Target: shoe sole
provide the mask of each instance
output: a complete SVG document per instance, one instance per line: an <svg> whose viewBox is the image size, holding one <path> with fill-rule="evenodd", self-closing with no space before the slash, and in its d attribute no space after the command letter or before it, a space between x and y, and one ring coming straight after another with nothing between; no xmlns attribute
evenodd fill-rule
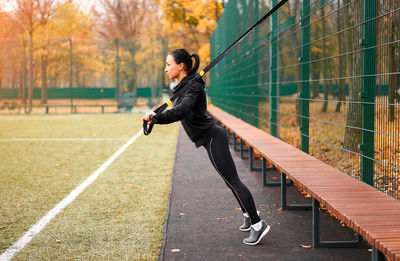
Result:
<svg viewBox="0 0 400 261"><path fill-rule="evenodd" d="M270 229L270 226L268 225L264 232L263 232L257 241L253 243L247 243L243 241L244 244L249 245L256 245L266 236Z"/></svg>

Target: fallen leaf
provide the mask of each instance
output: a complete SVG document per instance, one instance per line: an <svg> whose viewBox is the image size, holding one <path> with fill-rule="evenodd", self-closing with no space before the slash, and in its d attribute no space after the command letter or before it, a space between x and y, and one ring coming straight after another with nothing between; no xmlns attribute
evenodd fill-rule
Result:
<svg viewBox="0 0 400 261"><path fill-rule="evenodd" d="M116 223L120 223L122 221L118 220L113 221Z"/></svg>
<svg viewBox="0 0 400 261"><path fill-rule="evenodd" d="M172 249L171 252L180 252L180 249Z"/></svg>
<svg viewBox="0 0 400 261"><path fill-rule="evenodd" d="M8 226L0 226L0 229L4 229Z"/></svg>
<svg viewBox="0 0 400 261"><path fill-rule="evenodd" d="M61 243L61 240L58 239L54 242L58 243Z"/></svg>
<svg viewBox="0 0 400 261"><path fill-rule="evenodd" d="M274 205L275 207L279 207L279 203L275 203Z"/></svg>
<svg viewBox="0 0 400 261"><path fill-rule="evenodd" d="M223 220L223 218L217 218L217 220Z"/></svg>
<svg viewBox="0 0 400 261"><path fill-rule="evenodd" d="M299 244L304 248L312 248L312 246L311 245L307 245Z"/></svg>
<svg viewBox="0 0 400 261"><path fill-rule="evenodd" d="M42 173L46 173L48 171L44 169L41 170Z"/></svg>
<svg viewBox="0 0 400 261"><path fill-rule="evenodd" d="M115 212L119 213L122 213L124 211L120 209Z"/></svg>

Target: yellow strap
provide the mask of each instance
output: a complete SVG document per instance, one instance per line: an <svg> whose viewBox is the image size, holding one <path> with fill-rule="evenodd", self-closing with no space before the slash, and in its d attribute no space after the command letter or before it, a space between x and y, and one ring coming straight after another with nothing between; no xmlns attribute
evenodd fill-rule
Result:
<svg viewBox="0 0 400 261"><path fill-rule="evenodd" d="M169 107L172 103L171 99L170 101L169 99L166 103Z"/></svg>
<svg viewBox="0 0 400 261"><path fill-rule="evenodd" d="M202 70L203 71L200 71L199 75L202 76L206 73Z"/></svg>

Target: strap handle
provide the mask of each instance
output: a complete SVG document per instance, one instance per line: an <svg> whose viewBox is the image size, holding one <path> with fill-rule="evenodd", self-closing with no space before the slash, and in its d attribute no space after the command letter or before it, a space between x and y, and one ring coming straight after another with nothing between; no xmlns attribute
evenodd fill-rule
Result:
<svg viewBox="0 0 400 261"><path fill-rule="evenodd" d="M149 135L151 132L154 126L155 122L155 120L153 116L150 116L150 121L151 121L149 125L148 122L148 121L143 120L143 129L144 135Z"/></svg>

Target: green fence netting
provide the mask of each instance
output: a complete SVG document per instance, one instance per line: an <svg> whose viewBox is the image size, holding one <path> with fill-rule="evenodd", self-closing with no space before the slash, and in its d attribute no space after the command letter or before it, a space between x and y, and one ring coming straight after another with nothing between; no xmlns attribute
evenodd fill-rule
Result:
<svg viewBox="0 0 400 261"><path fill-rule="evenodd" d="M400 200L400 126L399 111L400 77L399 69L400 59L400 2L396 0L333 0L291 0L266 21L216 66L210 73L210 86L208 90L211 102L226 111L314 156L340 170L375 187L393 197ZM262 1L231 0L225 5L225 10L211 39L211 59L213 59L271 8L278 0Z"/></svg>

